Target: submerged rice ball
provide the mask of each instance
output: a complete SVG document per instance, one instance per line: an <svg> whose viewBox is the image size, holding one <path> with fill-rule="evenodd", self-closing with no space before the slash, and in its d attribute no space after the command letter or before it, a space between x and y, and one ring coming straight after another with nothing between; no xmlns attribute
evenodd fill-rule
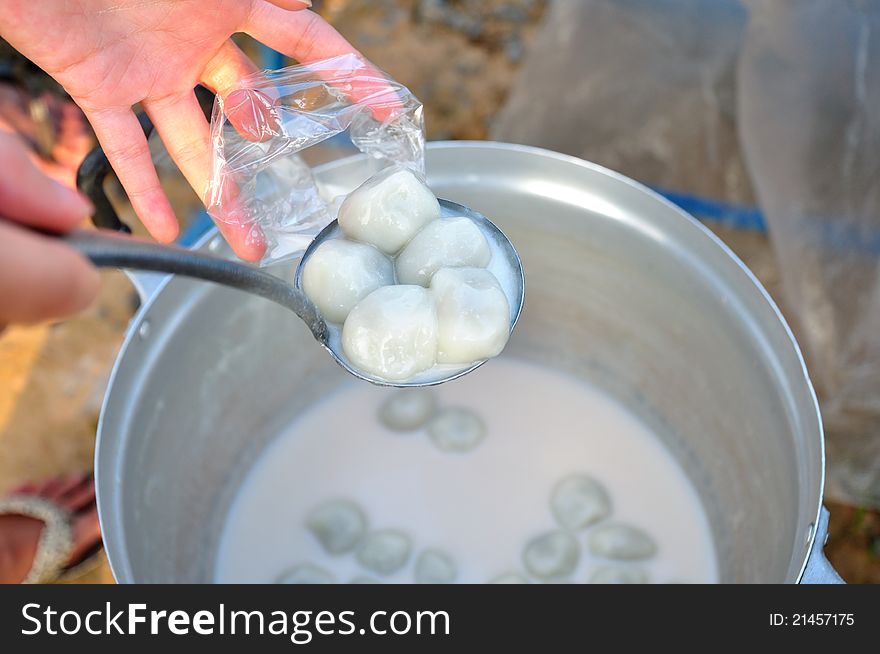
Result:
<svg viewBox="0 0 880 654"><path fill-rule="evenodd" d="M415 582L419 584L449 584L454 581L458 573L455 563L449 555L441 551L433 549L429 549L422 552L416 560L415 569Z"/></svg>
<svg viewBox="0 0 880 654"><path fill-rule="evenodd" d="M596 569L590 577L588 583L593 584L648 584L648 576L643 570L633 567L611 566L603 566Z"/></svg>
<svg viewBox="0 0 880 654"><path fill-rule="evenodd" d="M334 575L325 569L309 563L294 566L283 573L278 578L276 583L283 584L332 584L336 581Z"/></svg>
<svg viewBox="0 0 880 654"><path fill-rule="evenodd" d="M383 529L371 533L367 535L357 553L356 558L361 565L374 572L383 575L389 575L401 569L406 563L409 558L411 550L411 540L407 535L400 531L392 529Z"/></svg>
<svg viewBox="0 0 880 654"><path fill-rule="evenodd" d="M656 553L657 547L653 539L646 533L638 528L622 524L607 524L594 529L590 538L590 549L593 554L613 559L628 560L643 559L651 557Z"/></svg>
<svg viewBox="0 0 880 654"><path fill-rule="evenodd" d="M344 234L350 238L374 245L387 254L395 254L428 223L440 217L440 206L436 198L427 186L410 170L393 168L372 178L356 189L343 201L338 214L338 222Z"/></svg>
<svg viewBox="0 0 880 654"><path fill-rule="evenodd" d="M384 401L379 410L379 419L385 426L394 431L411 431L423 426L436 410L436 398L432 390L421 388L412 388L410 389L402 389L393 393L388 399Z"/></svg>
<svg viewBox="0 0 880 654"><path fill-rule="evenodd" d="M551 510L556 520L560 526L572 530L584 528L607 517L611 511L611 504L609 496L603 487L592 477L582 474L572 474L559 481L554 487L551 497Z"/></svg>
<svg viewBox="0 0 880 654"><path fill-rule="evenodd" d="M306 526L328 553L333 554L341 554L353 550L366 531L366 519L362 510L353 502L346 500L331 500L320 505L311 511L306 518Z"/></svg>
<svg viewBox="0 0 880 654"><path fill-rule="evenodd" d="M356 304L370 293L380 287L394 284L394 274L392 261L373 246L342 239L332 239L322 243L309 257L302 270L302 287L309 298L316 306L326 320L337 323L342 323Z"/></svg>
<svg viewBox="0 0 880 654"><path fill-rule="evenodd" d="M436 360L437 342L437 318L433 299L427 290L419 286L402 285L382 287L374 291L355 306L344 323L342 334L343 351L353 365L371 375L393 381L405 380L433 366Z"/></svg>
<svg viewBox="0 0 880 654"><path fill-rule="evenodd" d="M523 562L528 572L534 576L543 579L555 579L569 575L576 569L580 556L580 549L576 540L567 532L558 530L549 532L534 538L527 544L523 553Z"/></svg>
<svg viewBox="0 0 880 654"><path fill-rule="evenodd" d="M429 438L440 451L460 453L468 452L476 448L486 436L487 430L485 423L478 415L469 409L454 407L450 407L437 412L428 423L427 428Z"/></svg>
<svg viewBox="0 0 880 654"><path fill-rule="evenodd" d="M506 572L493 578L488 582L491 584L528 584L529 582L527 579L518 573L514 572Z"/></svg>
<svg viewBox="0 0 880 654"><path fill-rule="evenodd" d="M431 282L431 292L436 300L438 325L438 346L437 359L439 363L465 364L490 358L499 355L510 337L510 311L507 299L496 278L489 271L479 268L443 268L435 273Z"/></svg>
<svg viewBox="0 0 880 654"><path fill-rule="evenodd" d="M401 283L428 286L434 273L442 267L485 267L490 262L491 254L488 242L476 223L467 217L453 217L431 222L419 231L400 253L396 263L398 279Z"/></svg>

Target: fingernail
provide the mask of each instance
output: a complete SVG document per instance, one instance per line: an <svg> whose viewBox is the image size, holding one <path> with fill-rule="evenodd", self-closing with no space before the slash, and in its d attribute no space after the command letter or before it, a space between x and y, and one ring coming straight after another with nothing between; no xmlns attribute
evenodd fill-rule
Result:
<svg viewBox="0 0 880 654"><path fill-rule="evenodd" d="M310 0L296 0L299 2L309 8L312 7L312 1Z"/></svg>

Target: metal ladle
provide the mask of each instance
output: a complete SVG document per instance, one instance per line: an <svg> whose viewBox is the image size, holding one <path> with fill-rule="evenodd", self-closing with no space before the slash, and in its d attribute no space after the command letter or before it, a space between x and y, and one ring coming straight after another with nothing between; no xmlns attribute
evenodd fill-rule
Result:
<svg viewBox="0 0 880 654"><path fill-rule="evenodd" d="M263 297L289 309L302 319L317 340L345 370L359 378L378 385L400 387L413 387L434 385L460 377L474 370L486 361L479 361L463 368L441 367L438 373L428 378L417 376L408 381L391 381L369 375L353 366L342 351L339 325L326 322L301 288L301 271L306 261L323 241L339 236L338 222L334 220L317 235L301 258L293 285L265 271L247 264L174 246L166 246L137 239L109 230L78 230L58 237L85 256L96 266L175 274L221 284ZM466 216L477 224L488 240L496 246L493 251L502 255L510 270L514 288L510 290L511 316L510 328L512 332L521 312L524 295L523 266L514 247L500 229L479 213L461 205L440 199L443 217Z"/></svg>
<svg viewBox="0 0 880 654"><path fill-rule="evenodd" d="M355 368L347 359L342 351L339 326L326 323L316 308L300 288L300 275L303 265L322 242L337 235L339 226L335 220L318 234L302 256L293 285L267 272L243 263L171 246L166 246L134 239L117 232L131 232L121 221L104 190L105 178L114 175L109 161L99 144L85 157L77 173L77 188L90 198L95 208L92 220L99 230L77 231L60 237L100 267L124 268L181 275L225 285L263 297L290 309L304 321L316 339L344 369L359 378L378 385L401 387L412 387L438 384L465 375L483 364L484 360L426 380L417 377L407 382L393 382L371 376ZM441 199L442 217L465 216L475 221L494 248L510 264L514 289L506 289L511 306L511 332L517 322L522 308L524 292L523 268L519 257L509 240L493 223L479 213L461 205ZM195 92L208 118L211 114L213 95L202 87L196 87ZM138 119L146 137L150 136L153 126L146 113L139 113Z"/></svg>

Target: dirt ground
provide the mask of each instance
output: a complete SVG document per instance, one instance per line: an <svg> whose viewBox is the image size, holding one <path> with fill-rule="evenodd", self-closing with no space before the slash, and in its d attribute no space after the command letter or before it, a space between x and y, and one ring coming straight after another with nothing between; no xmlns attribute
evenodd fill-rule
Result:
<svg viewBox="0 0 880 654"><path fill-rule="evenodd" d="M410 88L424 102L429 139L484 139L510 88L546 4L545 0L455 0L378 0L374 1L326 0L314 5L372 60ZM21 481L91 469L96 425L110 368L137 302L131 286L122 273L106 272L99 301L86 313L62 324L8 328L0 340L0 496ZM880 582L880 513L831 503L831 534L826 552L839 572L850 583ZM717 230L772 291L777 285L776 273L766 239L759 234ZM181 215L191 210L192 196L172 181ZM93 582L113 582L108 568L104 566L84 579Z"/></svg>

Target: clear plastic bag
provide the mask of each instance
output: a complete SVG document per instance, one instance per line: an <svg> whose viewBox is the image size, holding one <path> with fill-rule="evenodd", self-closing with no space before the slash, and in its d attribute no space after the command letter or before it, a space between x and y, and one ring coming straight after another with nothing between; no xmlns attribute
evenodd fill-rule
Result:
<svg viewBox="0 0 880 654"><path fill-rule="evenodd" d="M540 146L574 155L603 165L654 186L741 204L752 204L751 187L738 150L734 113L736 57L748 17L739 0L557 0L549 6L543 24L533 40L519 78L491 130L494 139Z"/></svg>
<svg viewBox="0 0 880 654"><path fill-rule="evenodd" d="M407 88L395 82L358 55L349 54L274 71L264 71L243 80L236 89L216 98L211 121L212 175L206 194L208 210L214 220L244 230L249 240L266 242L266 253L260 264L269 264L298 256L318 232L335 217L338 200L320 191L310 170L298 153L347 130L352 143L376 163L365 175L390 165L404 166L424 175L424 129L422 105Z"/></svg>
<svg viewBox="0 0 880 654"><path fill-rule="evenodd" d="M826 0L747 0L751 20L740 60L738 109L740 137L760 204L765 212L784 287L786 303L820 393L827 434L829 494L859 503L880 507L880 249L880 65L880 3L860 0L833 2Z"/></svg>

